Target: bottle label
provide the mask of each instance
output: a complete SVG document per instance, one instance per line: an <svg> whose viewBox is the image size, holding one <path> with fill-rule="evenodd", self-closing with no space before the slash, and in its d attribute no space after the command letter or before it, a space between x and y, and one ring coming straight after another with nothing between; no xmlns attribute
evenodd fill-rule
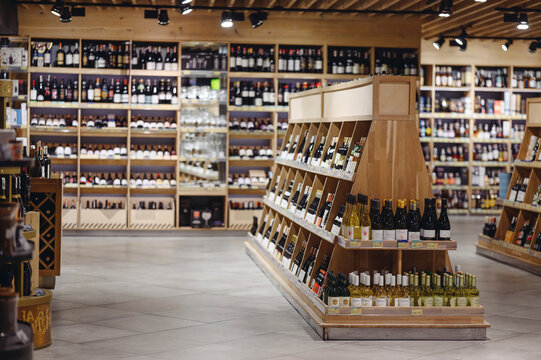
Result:
<svg viewBox="0 0 541 360"><path fill-rule="evenodd" d="M401 241L407 241L408 239L408 233L407 229L396 229L395 232L396 236L396 240Z"/></svg>
<svg viewBox="0 0 541 360"><path fill-rule="evenodd" d="M372 229L372 240L375 241L382 241L384 238L383 230L376 230Z"/></svg>
<svg viewBox="0 0 541 360"><path fill-rule="evenodd" d="M408 238L410 242L416 241L420 241L420 232L408 232Z"/></svg>
<svg viewBox="0 0 541 360"><path fill-rule="evenodd" d="M443 297L441 296L434 296L433 299L433 306L443 306Z"/></svg>
<svg viewBox="0 0 541 360"><path fill-rule="evenodd" d="M409 307L411 306L411 302L410 298L402 298L402 297L398 299L398 306L401 307Z"/></svg>
<svg viewBox="0 0 541 360"><path fill-rule="evenodd" d="M294 263L292 266L291 271L293 274L296 274L298 269L298 265Z"/></svg>
<svg viewBox="0 0 541 360"><path fill-rule="evenodd" d="M439 238L442 239L450 239L451 237L451 231L449 230L440 230L440 233Z"/></svg>
<svg viewBox="0 0 541 360"><path fill-rule="evenodd" d="M331 229L331 233L335 235L338 235L340 231L340 226L339 226L335 224L333 224Z"/></svg>
<svg viewBox="0 0 541 360"><path fill-rule="evenodd" d="M288 200L286 199L282 199L281 201L281 205L282 207L287 208L288 202Z"/></svg>
<svg viewBox="0 0 541 360"><path fill-rule="evenodd" d="M419 296L419 298L417 300L417 306L425 306L425 298L423 296Z"/></svg>
<svg viewBox="0 0 541 360"><path fill-rule="evenodd" d="M348 239L352 240L355 239L355 227L353 226L348 226L347 229L347 235Z"/></svg>
<svg viewBox="0 0 541 360"><path fill-rule="evenodd" d="M340 300L340 306L350 306L350 297L341 297L339 298Z"/></svg>
<svg viewBox="0 0 541 360"><path fill-rule="evenodd" d="M301 269L298 276L298 280L302 281L301 282L303 281L306 274L306 272L305 271Z"/></svg>
<svg viewBox="0 0 541 360"><path fill-rule="evenodd" d="M435 230L431 230L425 229L424 228L423 233L424 238L429 239L434 239L435 237Z"/></svg>
<svg viewBox="0 0 541 360"><path fill-rule="evenodd" d="M463 306L467 306L467 298L465 297L457 297L456 300L456 306L460 306L459 307Z"/></svg>
<svg viewBox="0 0 541 360"><path fill-rule="evenodd" d="M273 253L275 249L275 245L274 243L270 243L268 246L268 249L267 249L271 254Z"/></svg>
<svg viewBox="0 0 541 360"><path fill-rule="evenodd" d="M367 297L366 296L362 298L362 305L360 306L367 307L371 307L373 303L372 295Z"/></svg>
<svg viewBox="0 0 541 360"><path fill-rule="evenodd" d="M474 296L470 297L470 306L480 306L479 297L480 296Z"/></svg>
<svg viewBox="0 0 541 360"><path fill-rule="evenodd" d="M524 191L519 191L516 198L516 202L523 202L525 193Z"/></svg>
<svg viewBox="0 0 541 360"><path fill-rule="evenodd" d="M395 239L396 233L395 235L395 230L383 230L383 240L397 240Z"/></svg>
<svg viewBox="0 0 541 360"><path fill-rule="evenodd" d="M328 304L326 304L330 307L339 307L341 302L340 301L340 297L328 297Z"/></svg>
<svg viewBox="0 0 541 360"><path fill-rule="evenodd" d="M457 305L457 298L455 297L450 297L449 300L449 306L452 307L456 307Z"/></svg>
<svg viewBox="0 0 541 360"><path fill-rule="evenodd" d="M363 302L361 297L351 297L350 299L352 308L353 307L359 307L363 306L362 303Z"/></svg>
<svg viewBox="0 0 541 360"><path fill-rule="evenodd" d="M370 240L370 227L368 226L362 226L361 229L361 240Z"/></svg>
<svg viewBox="0 0 541 360"><path fill-rule="evenodd" d="M376 297L375 300L374 306L379 307L383 307L387 306L387 301L386 297Z"/></svg>

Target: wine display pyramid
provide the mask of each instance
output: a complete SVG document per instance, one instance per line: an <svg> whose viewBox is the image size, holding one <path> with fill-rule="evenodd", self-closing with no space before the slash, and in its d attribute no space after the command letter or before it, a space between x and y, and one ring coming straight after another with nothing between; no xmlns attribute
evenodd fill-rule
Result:
<svg viewBox="0 0 541 360"><path fill-rule="evenodd" d="M365 137L365 146L357 165L349 172L332 170L277 158L269 189L282 188L293 180L293 188L311 186L309 205L320 189L324 200L330 192L334 196L327 223L322 229L288 210L290 200L267 191L264 201L265 206L259 224L268 216L268 221L274 220L271 235L278 230L280 239L285 227L289 229L282 254L276 256L254 235L245 244L248 254L317 333L324 339L485 339L487 324L484 320L483 306L469 307L328 307L305 283L301 283L290 271L292 260L300 253L303 242L308 242L303 261L309 256L308 249L318 248L313 269L318 269L324 258L330 258L328 271L347 274L355 270L362 271L386 268L396 274L415 268L431 271L441 271L452 266L447 251L456 248L456 241L423 241L398 245L396 241L351 241L331 233L332 223L348 193L365 193L369 198L392 199L395 206L398 199L422 199L432 197L432 191L418 136L415 108L415 77L377 76L341 84L294 94L290 99L289 124L284 143L293 135L303 137L308 130L307 140L314 136L317 146L325 135L324 154L331 143L331 139L338 136L337 147L348 137L353 145ZM323 199L317 209L316 215L324 204ZM351 156L351 145L346 155Z"/></svg>
<svg viewBox="0 0 541 360"><path fill-rule="evenodd" d="M541 184L541 161L539 156L541 151L536 145L541 137L541 98L529 98L527 102L527 118L526 129L517 158L514 163L514 168L505 199L498 199L503 208L494 238L480 234L476 245L477 253L512 265L537 274L541 275L541 251L536 250L536 241L541 231L541 203L538 198ZM520 182L522 195L517 197L514 188ZM527 220L531 228L531 232L524 228ZM514 217L516 220L513 229L511 225Z"/></svg>

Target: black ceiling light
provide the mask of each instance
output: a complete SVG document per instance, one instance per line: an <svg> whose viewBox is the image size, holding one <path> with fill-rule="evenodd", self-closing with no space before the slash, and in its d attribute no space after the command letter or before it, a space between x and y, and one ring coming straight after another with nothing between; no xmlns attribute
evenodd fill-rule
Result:
<svg viewBox="0 0 541 360"><path fill-rule="evenodd" d="M182 15L186 15L192 12L193 10L192 6L188 4L182 4L180 7L180 12Z"/></svg>
<svg viewBox="0 0 541 360"><path fill-rule="evenodd" d="M513 43L513 41L514 40L510 39L505 42L505 43L501 45L503 51L507 52L509 48Z"/></svg>
<svg viewBox="0 0 541 360"><path fill-rule="evenodd" d="M521 30L525 30L529 29L529 27L528 18L526 13L520 13L518 16L517 27L516 25L517 29Z"/></svg>
<svg viewBox="0 0 541 360"><path fill-rule="evenodd" d="M223 11L225 12L222 12L221 21L221 27L226 28L231 28L233 25L233 20L231 12L227 11Z"/></svg>
<svg viewBox="0 0 541 360"><path fill-rule="evenodd" d="M452 0L441 0L439 9L438 14L441 17L447 17L451 16L452 12L452 8L453 4Z"/></svg>
<svg viewBox="0 0 541 360"><path fill-rule="evenodd" d="M55 4L52 7L50 11L53 15L61 17L62 11L64 7L64 2L61 0L57 0Z"/></svg>
<svg viewBox="0 0 541 360"><path fill-rule="evenodd" d="M72 21L72 18L71 13L69 7L65 6L62 10L61 16L60 19L61 22L68 23Z"/></svg>
<svg viewBox="0 0 541 360"><path fill-rule="evenodd" d="M535 53L538 47L538 42L536 41L532 41L529 46L528 51L531 53Z"/></svg>
<svg viewBox="0 0 541 360"><path fill-rule="evenodd" d="M444 43L445 43L445 39L444 38L440 36L441 37L437 40L433 42L433 45L435 49L439 50Z"/></svg>
<svg viewBox="0 0 541 360"><path fill-rule="evenodd" d="M251 24L253 28L256 28L262 25L265 19L266 20L267 20L268 14L267 12L259 12L258 10L258 12L250 14L249 17Z"/></svg>
<svg viewBox="0 0 541 360"><path fill-rule="evenodd" d="M161 9L158 16L158 24L164 26L169 24L169 18L167 10L163 9Z"/></svg>
<svg viewBox="0 0 541 360"><path fill-rule="evenodd" d="M192 0L179 0L181 5L183 5L188 4L192 2Z"/></svg>
<svg viewBox="0 0 541 360"><path fill-rule="evenodd" d="M467 39L467 34L465 30L466 29L463 29L460 35L455 37L455 42L460 46L461 46L467 42L466 37Z"/></svg>

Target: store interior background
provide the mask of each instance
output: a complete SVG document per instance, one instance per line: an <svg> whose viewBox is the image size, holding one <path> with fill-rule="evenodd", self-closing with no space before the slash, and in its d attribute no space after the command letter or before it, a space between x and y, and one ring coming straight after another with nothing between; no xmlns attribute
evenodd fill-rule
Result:
<svg viewBox="0 0 541 360"><path fill-rule="evenodd" d="M176 359L180 358L299 359L339 358L346 359L382 358L427 359L533 359L540 353L541 319L541 285L535 275L475 254L475 243L485 221L484 216L451 215L453 236L458 242L458 250L449 253L452 264L460 264L463 269L476 274L486 321L490 323L486 341L356 341L324 342L280 294L244 252L245 231L129 232L96 232L64 231L62 242L62 274L57 278L53 302L53 345L35 352L35 359ZM231 29L220 28L220 11L197 10L185 16L169 10L170 25L161 27L154 19L143 19L143 9L87 7L85 18L74 17L71 23L63 24L50 14L48 5L18 5L19 34L32 37L55 38L266 44L300 44L304 45L418 48L420 65L452 64L468 66L541 67L541 52L528 52L531 40L515 40L507 53L501 50L504 39L469 39L467 51L449 46L449 38L438 51L432 44L440 34L458 34L466 25L468 34L502 38L520 36L534 38L541 35L540 15L530 14L530 30L519 32L513 24L502 23L501 14L494 11L495 6L536 6L532 1L503 1L480 3L470 0L454 1L457 9L449 19L442 19L432 15L372 15L270 12L269 17L260 28L252 29L248 20L236 23ZM298 1L287 1L291 6L352 7L376 9L400 9L421 7L424 2L382 1ZM234 1L223 1L224 5L246 3L263 6L266 1ZM499 215L498 209L485 215ZM196 0L195 5L208 2Z"/></svg>

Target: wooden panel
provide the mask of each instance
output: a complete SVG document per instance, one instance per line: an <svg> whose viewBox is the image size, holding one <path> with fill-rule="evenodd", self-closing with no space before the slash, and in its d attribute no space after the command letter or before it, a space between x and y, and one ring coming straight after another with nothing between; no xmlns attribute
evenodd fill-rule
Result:
<svg viewBox="0 0 541 360"><path fill-rule="evenodd" d="M290 111L290 121L294 121L298 119L316 119L322 117L321 110L321 93L317 93L312 95L299 97L293 97L289 100L292 105Z"/></svg>
<svg viewBox="0 0 541 360"><path fill-rule="evenodd" d="M541 98L530 98L532 99L527 99L527 111L528 117L527 121L528 125L541 124Z"/></svg>
<svg viewBox="0 0 541 360"><path fill-rule="evenodd" d="M323 110L325 118L346 117L363 116L363 117L372 115L373 109L372 110L373 100L372 96L373 92L373 84L368 84L368 85L341 91L324 92L324 106Z"/></svg>
<svg viewBox="0 0 541 360"><path fill-rule="evenodd" d="M381 116L392 115L399 115L408 116L410 112L409 100L410 96L409 89L409 84L381 84L379 87L379 105L378 112Z"/></svg>
<svg viewBox="0 0 541 360"><path fill-rule="evenodd" d="M39 228L40 230L39 222L40 216L39 212L30 211L25 214L25 224L30 224L35 231L35 236L26 239L34 243L34 252L33 257L30 261L32 271L31 280L31 287L30 285L31 292L39 287L39 264L40 260L39 253Z"/></svg>

